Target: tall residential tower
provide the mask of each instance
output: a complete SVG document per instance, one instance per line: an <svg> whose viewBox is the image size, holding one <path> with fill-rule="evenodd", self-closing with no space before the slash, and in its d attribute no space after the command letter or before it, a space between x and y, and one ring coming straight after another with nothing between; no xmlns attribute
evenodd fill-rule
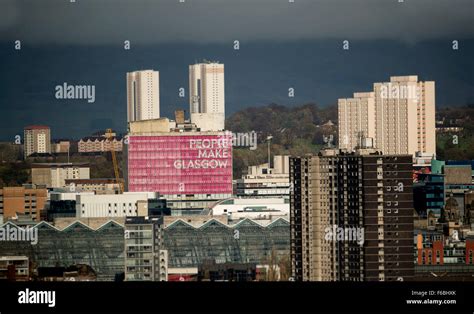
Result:
<svg viewBox="0 0 474 314"><path fill-rule="evenodd" d="M189 80L190 102L190 108L191 122L195 123L202 131L219 131L224 130L225 112L225 96L224 73L224 65L214 62L189 65Z"/></svg>
<svg viewBox="0 0 474 314"><path fill-rule="evenodd" d="M160 118L160 108L159 75L159 71L147 70L137 71L127 73L127 122L156 119Z"/></svg>
<svg viewBox="0 0 474 314"><path fill-rule="evenodd" d="M423 82L418 80L418 76L399 76L390 78L390 82L374 83L373 93L355 93L353 98L345 99L339 99L338 104L339 130L339 148L351 151L367 143L385 154L409 154L414 156L418 153L427 154L432 156L436 154L435 115L435 82L431 81Z"/></svg>

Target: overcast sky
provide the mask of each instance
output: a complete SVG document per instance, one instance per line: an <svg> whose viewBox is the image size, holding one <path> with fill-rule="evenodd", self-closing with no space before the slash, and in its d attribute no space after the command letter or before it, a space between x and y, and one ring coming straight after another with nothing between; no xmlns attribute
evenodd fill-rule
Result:
<svg viewBox="0 0 474 314"><path fill-rule="evenodd" d="M347 39L392 39L416 42L421 40L446 38L451 40L474 37L474 0L404 0L403 4L395 0L295 0L293 4L286 0L185 0L184 4L176 0L76 0L75 4L67 0L0 0L0 40L5 41L21 39L28 43L85 44L114 44L129 40L134 43L191 42L196 43L246 41L264 40L277 41L336 38Z"/></svg>

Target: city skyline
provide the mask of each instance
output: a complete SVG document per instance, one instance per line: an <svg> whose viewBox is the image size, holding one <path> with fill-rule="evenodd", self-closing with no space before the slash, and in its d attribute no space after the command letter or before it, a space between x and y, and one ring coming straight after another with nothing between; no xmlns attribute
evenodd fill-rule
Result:
<svg viewBox="0 0 474 314"><path fill-rule="evenodd" d="M463 0L430 2L426 0L408 1L386 1L360 0L357 5L347 0L335 2L326 1L298 0L293 3L243 0L224 5L214 0L137 2L133 4L123 0L115 3L124 10L111 10L108 5L84 0L57 4L51 0L44 0L51 6L39 6L35 2L5 0L0 26L0 48L2 52L0 85L5 92L0 94L0 140L11 141L27 124L56 124L52 130L53 138L59 133L68 138L79 138L108 126L125 133L127 97L123 77L130 71L153 69L160 72L160 108L162 116L172 116L176 108L190 108L189 98L188 65L206 60L216 60L226 64L226 117L245 108L273 103L290 106L315 103L321 106L335 105L339 98L350 97L354 91L363 91L369 84L390 76L418 75L422 81L437 81L437 106L460 106L474 103L474 60L474 28L470 22L473 10L473 1ZM95 88L94 100L55 98L55 88L66 84L89 85ZM110 27L98 27L102 14L107 14ZM169 17L175 14L181 17L179 23ZM368 14L367 6L378 14ZM421 9L425 14L413 15ZM444 16L436 20L432 16Z"/></svg>

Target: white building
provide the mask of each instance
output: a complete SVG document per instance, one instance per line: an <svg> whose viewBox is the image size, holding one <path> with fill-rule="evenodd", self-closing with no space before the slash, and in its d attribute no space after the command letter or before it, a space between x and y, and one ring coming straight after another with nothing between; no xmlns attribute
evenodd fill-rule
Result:
<svg viewBox="0 0 474 314"><path fill-rule="evenodd" d="M92 195L83 193L76 195L76 216L79 218L106 217L146 216L148 216L148 199L158 198L157 193L151 192L126 192L122 194L112 195L103 194L101 195Z"/></svg>
<svg viewBox="0 0 474 314"><path fill-rule="evenodd" d="M390 77L390 82L374 83L373 93L355 93L354 98L344 99L339 99L338 105L339 127L339 147L352 151L364 141L369 140L373 147L385 154L410 154L415 156L417 152L434 156L436 152L435 115L435 82L431 81L423 82L418 80L418 75Z"/></svg>
<svg viewBox="0 0 474 314"><path fill-rule="evenodd" d="M224 130L225 112L225 95L224 72L224 65L212 61L207 63L203 63L191 65L189 67L190 114L191 122L196 124L202 131L217 131Z"/></svg>
<svg viewBox="0 0 474 314"><path fill-rule="evenodd" d="M127 112L128 122L135 121L154 119L160 118L160 103L159 80L159 72L151 70L144 70L127 73Z"/></svg>
<svg viewBox="0 0 474 314"><path fill-rule="evenodd" d="M285 197L289 197L290 190L289 171L289 156L277 155L273 157L273 168L269 167L268 163L255 166L249 166L247 174L242 176L242 178L235 180L235 195L246 197L253 196L258 196L275 197L280 196Z"/></svg>
<svg viewBox="0 0 474 314"><path fill-rule="evenodd" d="M290 210L289 198L284 198L281 197L277 198L230 198L217 202L211 209L212 216L221 215L227 215L230 220L238 220L246 218L260 220L273 220L279 218L289 218L289 208Z"/></svg>
<svg viewBox="0 0 474 314"><path fill-rule="evenodd" d="M71 179L90 179L90 167L86 164L58 163L43 163L39 164L33 164L31 169L32 179L33 184L41 185L45 185L50 188L58 188L66 186L66 180Z"/></svg>

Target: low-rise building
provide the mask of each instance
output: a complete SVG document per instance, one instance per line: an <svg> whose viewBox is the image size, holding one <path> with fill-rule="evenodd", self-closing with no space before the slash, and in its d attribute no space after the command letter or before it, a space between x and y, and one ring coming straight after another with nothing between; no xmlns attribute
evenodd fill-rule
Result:
<svg viewBox="0 0 474 314"><path fill-rule="evenodd" d="M69 163L42 163L40 164L33 164L31 169L32 179L32 184L40 184L45 185L50 188L57 188L66 186L66 180L71 179L90 179L90 168L88 164L84 163L79 163L75 164Z"/></svg>
<svg viewBox="0 0 474 314"><path fill-rule="evenodd" d="M258 220L267 220L271 221L280 218L284 218L289 219L290 203L289 198L231 198L219 201L213 206L211 208L212 215L227 215L231 221L234 220L238 220L248 218Z"/></svg>
<svg viewBox="0 0 474 314"><path fill-rule="evenodd" d="M26 256L0 256L0 280L21 281L29 281L29 258Z"/></svg>
<svg viewBox="0 0 474 314"><path fill-rule="evenodd" d="M273 159L273 168L267 163L255 166L248 167L248 173L240 179L235 180L235 194L238 196L266 196L271 197L284 196L289 197L290 190L289 171L289 156L276 155Z"/></svg>
<svg viewBox="0 0 474 314"><path fill-rule="evenodd" d="M25 185L21 187L5 187L0 190L0 214L2 212L4 221L14 218L20 213L29 217L34 221L39 221L41 218L41 211L43 210L48 197L46 188L34 185Z"/></svg>
<svg viewBox="0 0 474 314"><path fill-rule="evenodd" d="M114 217L137 216L148 216L148 199L158 199L159 197L158 193L146 192L126 192L122 194L112 195L102 195L78 194L76 198L76 214L78 218L84 217Z"/></svg>
<svg viewBox="0 0 474 314"><path fill-rule="evenodd" d="M98 194L118 194L120 191L120 186L115 179L109 178L103 179L65 179L65 186L73 187L78 190L83 191L92 191Z"/></svg>

